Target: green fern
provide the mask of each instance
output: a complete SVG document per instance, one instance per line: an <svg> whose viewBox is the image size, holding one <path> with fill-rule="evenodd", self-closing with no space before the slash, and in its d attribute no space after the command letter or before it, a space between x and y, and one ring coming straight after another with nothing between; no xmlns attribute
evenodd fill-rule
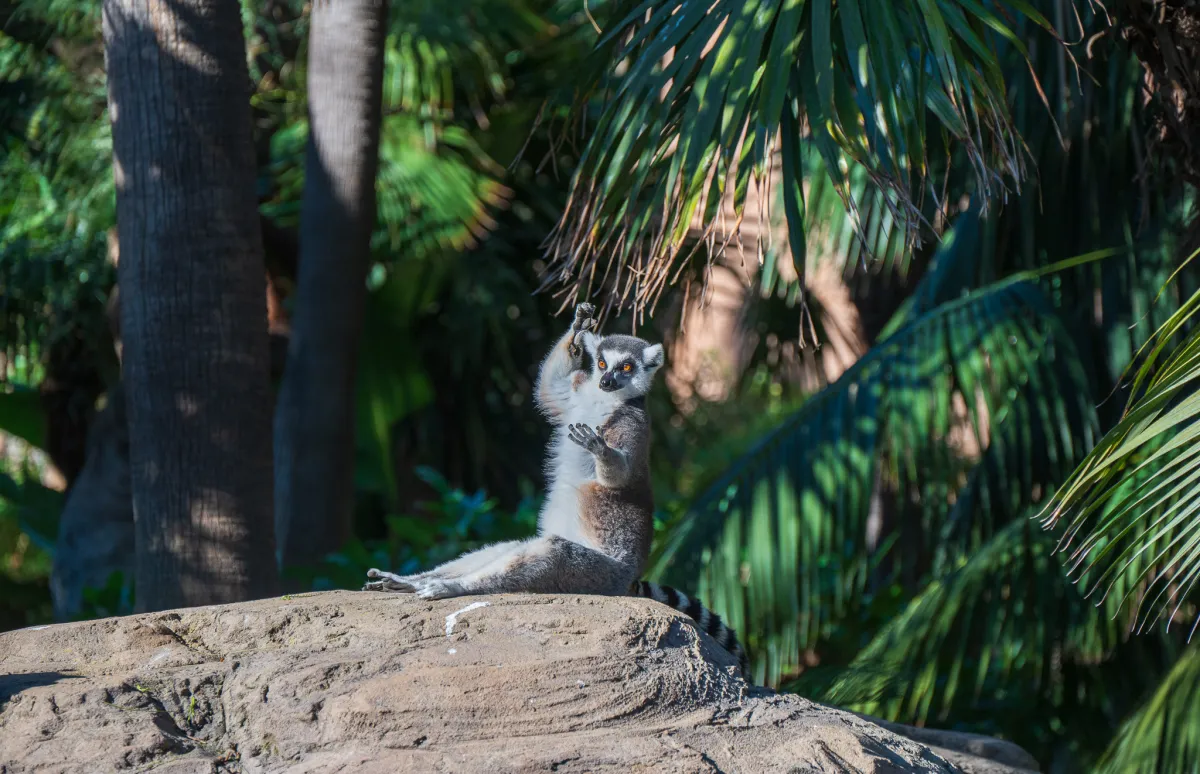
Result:
<svg viewBox="0 0 1200 774"><path fill-rule="evenodd" d="M5 152L0 159L0 357L4 362L0 383L34 384L40 377L41 359L52 340L71 337L94 344L107 330L104 314L105 293L113 272L106 262L105 231L115 223L115 192L111 170L111 143L100 49L93 50L74 36L90 30L98 34L98 9L56 0L49 8L32 2L19 4L10 21L16 31L34 36L30 42L0 34L0 144ZM67 38L60 41L57 55L38 46L43 33Z"/></svg>

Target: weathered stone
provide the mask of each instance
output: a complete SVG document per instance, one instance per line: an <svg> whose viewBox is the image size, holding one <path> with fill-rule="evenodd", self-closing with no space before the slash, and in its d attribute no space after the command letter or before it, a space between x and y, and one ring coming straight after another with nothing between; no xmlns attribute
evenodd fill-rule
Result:
<svg viewBox="0 0 1200 774"><path fill-rule="evenodd" d="M977 759L966 753L954 766L925 746L857 716L792 696L749 688L734 675L733 660L683 616L650 600L580 596L505 595L425 602L405 596L354 592L332 592L20 630L0 635L0 774L32 772L291 772L309 774L340 772L672 772L952 772ZM977 771L1015 771L1004 766Z"/></svg>

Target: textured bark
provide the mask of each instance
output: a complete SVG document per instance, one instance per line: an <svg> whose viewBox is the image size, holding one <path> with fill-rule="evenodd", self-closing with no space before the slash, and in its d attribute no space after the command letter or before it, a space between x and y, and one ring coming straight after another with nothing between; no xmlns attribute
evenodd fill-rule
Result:
<svg viewBox="0 0 1200 774"><path fill-rule="evenodd" d="M249 599L272 594L275 584L272 529L272 472L264 266L256 202L247 67L237 0L104 0L103 16L119 222L122 349L130 441L130 470L137 548L136 589L138 609L151 610Z"/></svg>
<svg viewBox="0 0 1200 774"><path fill-rule="evenodd" d="M134 573L136 552L132 503L130 491L128 428L123 387L118 383L107 392L107 404L97 414L88 431L86 460L69 492L60 518L50 586L54 603L55 619L61 621L69 620L82 610L85 589L104 587L114 571L122 573L124 584L131 583Z"/></svg>
<svg viewBox="0 0 1200 774"><path fill-rule="evenodd" d="M308 59L310 130L301 221L300 256L287 363L278 401L276 425L276 530L283 565L309 563L336 549L349 535L353 505L354 401L358 351L362 326L370 239L376 213L375 190L381 112L385 0L325 0L313 4Z"/></svg>

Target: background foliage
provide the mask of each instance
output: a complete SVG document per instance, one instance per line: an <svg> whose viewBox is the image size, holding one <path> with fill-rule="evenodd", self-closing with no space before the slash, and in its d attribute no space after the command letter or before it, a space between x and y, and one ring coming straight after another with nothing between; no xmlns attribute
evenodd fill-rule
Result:
<svg viewBox="0 0 1200 774"><path fill-rule="evenodd" d="M650 574L696 592L736 627L751 649L756 680L887 718L1006 736L1033 751L1046 771L1179 771L1194 755L1200 701L1191 690L1198 652L1186 642L1197 612L1196 327L1194 165L1169 110L1196 48L1177 4L1131 3L1124 17L1087 2L780 2L648 3L448 0L393 4L388 28L378 214L358 395L356 537L318 566L288 568L316 588L357 587L367 566L419 569L488 541L529 534L535 524L547 428L529 399L539 357L562 326L563 295L532 292L542 284L589 287L608 307L606 325L668 340L668 361L687 344L677 327L693 286L708 285L740 227L749 242L730 387L718 401L660 386L653 398L659 538ZM98 3L0 1L0 567L0 630L51 620L49 578L64 485L80 472L91 418L119 377L109 310L115 274L110 248L114 209ZM287 306L303 172L307 14L300 0L244 4L269 274ZM806 287L809 277L832 268L866 349L843 373L812 375L812 339L828 341L835 303ZM120 577L89 594L87 616L128 611ZM1159 5L1158 48L1147 54L1144 8Z"/></svg>

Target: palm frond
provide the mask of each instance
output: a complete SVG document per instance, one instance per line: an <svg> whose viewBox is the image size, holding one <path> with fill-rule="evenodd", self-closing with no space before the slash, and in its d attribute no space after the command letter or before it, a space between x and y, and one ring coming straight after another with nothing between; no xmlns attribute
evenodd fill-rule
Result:
<svg viewBox="0 0 1200 774"><path fill-rule="evenodd" d="M988 282L1016 271L1037 269L1056 257L1123 244L1131 251L1128 258L1060 273L1049 296L1075 334L1086 364L1100 382L1113 382L1144 336L1132 325L1159 325L1195 286L1195 277L1183 277L1179 298L1153 300L1176 262L1171 234L1187 216L1179 197L1146 183L1146 153L1139 139L1153 119L1153 107L1137 97L1145 90L1143 65L1109 35L1109 21L1099 7L1079 7L1078 29L1071 23L1071 37L1094 39L1079 72L1071 60L1072 47L1031 45L1027 52L1002 39L997 42L997 57L1010 89L1008 95L1013 124L1029 150L1036 175L988 219L987 232L976 260L979 281ZM819 264L835 265L858 299L896 293L920 274L930 254L926 246L911 250L904 223L894 217L895 193L877 185L864 167L850 164L841 187L833 185L820 152L809 142L802 148L806 224L804 260L808 271ZM770 193L771 240L762 257L760 277L764 291L793 297L802 278L792 269L778 153L767 179L775 190ZM961 208L960 201L973 190L973 170L965 152L952 152L930 167L929 178L937 183L940 196L922 201L922 214L939 234ZM1014 34L1028 44L1042 29L1026 17L1012 19ZM1049 18L1063 10L1057 0L1039 0L1032 4ZM1045 92L1039 91L1028 74L1031 67ZM1045 99L1056 108L1046 111Z"/></svg>
<svg viewBox="0 0 1200 774"><path fill-rule="evenodd" d="M1148 352L1132 379L1134 397L1122 419L1104 436L1046 507L1045 524L1064 527L1061 548L1069 550L1072 569L1089 577L1090 593L1103 592L1103 600L1114 599L1118 605L1131 604L1138 612L1133 624L1140 632L1164 619L1169 626L1179 615L1199 621L1191 594L1200 571L1200 520L1196 516L1200 492L1200 462L1195 441L1200 434L1200 328L1184 333L1200 302L1199 292L1174 314L1147 345ZM1182 334L1183 338L1173 350L1169 345Z"/></svg>
<svg viewBox="0 0 1200 774"><path fill-rule="evenodd" d="M904 223L894 216L897 207L891 190L877 187L862 166L856 166L847 170L843 187L835 186L825 168L825 163L818 152L809 146L806 158L809 188L806 193L809 237L806 248L809 261L820 260L834 261L839 264L843 275L849 277L857 270L867 268L874 273L904 275L909 271L913 254ZM932 220L933 208L931 204L926 206L924 216ZM846 201L854 202L852 208L847 209Z"/></svg>
<svg viewBox="0 0 1200 774"><path fill-rule="evenodd" d="M381 134L381 154L377 188L380 223L388 236L391 250L404 250L406 255L422 255L438 249L460 250L473 245L493 224L492 211L506 202L511 191L500 182L503 172L487 157L468 133L457 127L447 127L442 130L438 146L432 151L424 142L418 124L402 116L393 116L384 121Z"/></svg>
<svg viewBox="0 0 1200 774"><path fill-rule="evenodd" d="M1085 771L1110 744L1121 720L1143 703L1147 688L1163 680L1180 651L1176 643L1164 637L1126 639L1123 622L1085 600L1078 586L1069 583L1062 557L1055 554L1055 538L1022 514L970 553L957 556L952 566L937 572L900 610L883 614L883 623L864 646L853 640L844 644L850 656L805 672L786 687L825 702L902 723L944 726L1011 739L1044 761L1066 757ZM1149 770L1130 766L1127 771Z"/></svg>
<svg viewBox="0 0 1200 774"><path fill-rule="evenodd" d="M481 3L476 0L421 0L392 6L386 50L384 97L385 111L405 112L429 124L430 133L464 114L483 115L483 106L504 99L512 87L511 67L513 53L522 54L542 38L554 34L550 20L541 16L546 2Z"/></svg>
<svg viewBox="0 0 1200 774"><path fill-rule="evenodd" d="M909 322L876 345L837 381L807 401L694 503L657 559L653 570L696 590L746 636L756 657L756 677L773 683L796 667L802 650L812 645L865 589L879 551L869 534L879 531L879 512L873 512L872 493L882 485L912 512L899 531L904 549L887 558L896 566L923 571L982 543L1070 471L1094 440L1096 425L1087 384L1070 341L1041 292L1028 276L1020 275L925 310L918 307ZM967 229L934 260L948 266L970 259L976 244ZM923 297L935 302L955 284L937 285L955 273L949 269L925 277ZM956 507L960 495L981 507Z"/></svg>
<svg viewBox="0 0 1200 774"><path fill-rule="evenodd" d="M1094 770L1099 774L1122 774L1126 772L1200 772L1200 648L1189 647L1158 685L1146 703L1125 722Z"/></svg>
<svg viewBox="0 0 1200 774"><path fill-rule="evenodd" d="M968 556L958 556L958 566L930 582L898 616L889 621L834 681L821 699L881 717L900 718L922 725L954 716L957 722L967 722L966 714L985 700L990 713L1027 711L1029 702L1053 689L1065 659L1096 660L1119 638L1100 613L1084 601L1075 587L1066 582L1065 570L1053 553L1054 539L1026 519L1016 519Z"/></svg>
<svg viewBox="0 0 1200 774"><path fill-rule="evenodd" d="M723 194L732 189L735 211L741 215L750 179L761 180L772 151L780 141L788 231L794 257L801 264L807 219L800 185L804 177L802 146L810 143L823 157L826 171L848 205L845 176L851 167L861 167L877 187L890 191L891 216L914 238L923 223L921 201L927 196L926 175L942 150L963 149L978 193L986 199L1025 175L1025 150L1007 112L1007 87L995 53L997 39L1026 51L1003 16L1030 17L1049 30L1051 26L1026 2L1000 2L995 10L975 2L932 3L920 0L868 5L857 1L805 0L649 0L622 5L628 15L605 32L596 51L601 70L584 95L601 97L605 105L572 180L572 197L550 245L552 279L589 293L612 272L621 284L608 290L606 304L650 308L673 276L691 224L713 227Z"/></svg>

